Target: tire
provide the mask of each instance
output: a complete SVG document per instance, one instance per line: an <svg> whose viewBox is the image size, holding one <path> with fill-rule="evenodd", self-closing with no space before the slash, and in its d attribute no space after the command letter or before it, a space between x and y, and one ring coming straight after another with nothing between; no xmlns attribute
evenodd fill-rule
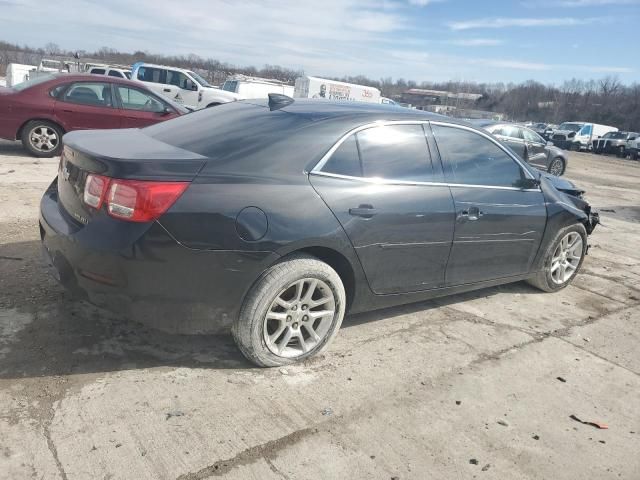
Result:
<svg viewBox="0 0 640 480"><path fill-rule="evenodd" d="M553 292L558 291L566 287L573 279L581 267L583 261L586 253L587 245L587 234L585 228L582 224L574 224L559 231L545 253L542 270L533 277L528 280L528 283L545 292ZM565 275L562 275L562 271L559 267L552 271L552 267L557 263L566 263L564 262L554 262L554 254L558 256L558 249L562 250L561 243L567 238L570 240L579 238L581 242L581 248L575 247L571 253L580 253L579 259L574 259L573 269L569 272L564 269ZM567 260L573 257L567 256Z"/></svg>
<svg viewBox="0 0 640 480"><path fill-rule="evenodd" d="M337 272L327 264L314 257L306 255L294 255L284 259L271 267L262 275L246 296L239 315L232 327L232 334L240 350L248 360L260 367L270 367L286 365L304 360L325 350L340 328L345 312L346 296L343 284ZM332 313L310 319L306 314L323 311ZM309 298L309 291L315 281L317 285ZM317 305L311 305L327 298L331 299ZM312 330L316 335L316 339L311 335Z"/></svg>
<svg viewBox="0 0 640 480"><path fill-rule="evenodd" d="M64 133L63 129L55 123L43 120L31 120L22 127L21 140L24 147L31 155L41 158L48 158L60 155L62 148L62 137Z"/></svg>
<svg viewBox="0 0 640 480"><path fill-rule="evenodd" d="M558 156L553 159L549 165L548 169L548 173L549 173L555 176L561 176L565 173L566 166L565 162L563 158Z"/></svg>
<svg viewBox="0 0 640 480"><path fill-rule="evenodd" d="M630 157L633 160L638 160L638 152L639 151L635 150L631 152Z"/></svg>
<svg viewBox="0 0 640 480"><path fill-rule="evenodd" d="M619 158L625 158L626 156L625 148L624 146L620 146L616 151L616 156Z"/></svg>

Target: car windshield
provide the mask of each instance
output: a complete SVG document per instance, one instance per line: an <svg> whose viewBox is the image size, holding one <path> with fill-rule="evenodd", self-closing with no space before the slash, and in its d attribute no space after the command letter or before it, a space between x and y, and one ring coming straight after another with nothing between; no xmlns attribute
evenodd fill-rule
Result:
<svg viewBox="0 0 640 480"><path fill-rule="evenodd" d="M577 132L578 131L582 128L583 124L577 123L562 123L559 127L558 129L561 130L569 131L573 131Z"/></svg>
<svg viewBox="0 0 640 480"><path fill-rule="evenodd" d="M212 87L206 80L199 75L194 72L190 71L187 72L202 86L205 87Z"/></svg>
<svg viewBox="0 0 640 480"><path fill-rule="evenodd" d="M43 75L39 75L36 77L20 83L11 87L12 89L17 91L21 91L36 85L46 82L55 78L55 76L51 74L45 74Z"/></svg>

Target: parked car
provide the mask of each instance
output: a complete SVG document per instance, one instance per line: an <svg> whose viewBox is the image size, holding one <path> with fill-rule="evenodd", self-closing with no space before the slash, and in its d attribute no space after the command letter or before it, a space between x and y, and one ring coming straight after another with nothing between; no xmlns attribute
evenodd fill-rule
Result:
<svg viewBox="0 0 640 480"><path fill-rule="evenodd" d="M474 123L491 133L517 153L523 159L527 162L555 176L560 176L565 173L568 162L568 158L565 152L544 139L534 131L526 127L510 123L482 120Z"/></svg>
<svg viewBox="0 0 640 480"><path fill-rule="evenodd" d="M549 140L553 132L553 129L558 127L556 125L544 123L533 123L529 128L542 137L546 140Z"/></svg>
<svg viewBox="0 0 640 480"><path fill-rule="evenodd" d="M587 250L587 237L599 220L574 184L533 169L488 133L447 117L384 105L300 100L271 95L269 101L236 102L138 130L72 132L66 136L59 174L41 199L40 229L45 252L56 276L70 289L93 302L174 331L207 332L229 327L244 355L260 366L284 365L320 353L337 333L346 311L358 312L526 279L541 290L554 293L569 284L579 270Z"/></svg>
<svg viewBox="0 0 640 480"><path fill-rule="evenodd" d="M9 88L0 88L0 138L11 140L21 140L25 148L35 157L51 157L61 154L63 134L74 130L143 127L188 113L183 107L157 95L138 83L119 78L86 74L47 74Z"/></svg>
<svg viewBox="0 0 640 480"><path fill-rule="evenodd" d="M618 131L616 127L607 126L593 123L577 122L564 122L553 132L552 139L554 144L562 148L570 150L591 150L593 145L593 141L599 138L609 132Z"/></svg>
<svg viewBox="0 0 640 480"><path fill-rule="evenodd" d="M632 160L638 160L640 153L640 135L632 138L627 139L625 150Z"/></svg>
<svg viewBox="0 0 640 480"><path fill-rule="evenodd" d="M226 79L222 87L222 90L238 94L242 99L257 98L267 98L269 93L274 93L286 95L292 97L294 91L294 87L284 82L272 79L267 79L255 77L250 77L243 75L234 75Z"/></svg>
<svg viewBox="0 0 640 480"><path fill-rule="evenodd" d="M195 110L219 105L241 99L240 95L214 87L198 74L189 70L174 67L142 63L138 63L133 66L132 79L141 82L154 91L170 98L178 103Z"/></svg>
<svg viewBox="0 0 640 480"><path fill-rule="evenodd" d="M626 157L627 153L626 148L628 140L632 140L639 136L640 134L636 132L622 132L619 131L615 132L609 132L599 139L593 141L593 151L598 154L605 153L615 153L620 158Z"/></svg>
<svg viewBox="0 0 640 480"><path fill-rule="evenodd" d="M131 79L131 70L129 69L106 65L102 65L98 66L93 66L88 69L88 73L99 75L105 75L114 77L119 78Z"/></svg>

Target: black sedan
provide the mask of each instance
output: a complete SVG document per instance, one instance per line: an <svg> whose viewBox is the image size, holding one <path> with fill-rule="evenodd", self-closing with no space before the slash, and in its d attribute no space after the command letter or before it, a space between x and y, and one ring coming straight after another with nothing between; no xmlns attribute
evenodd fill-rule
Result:
<svg viewBox="0 0 640 480"><path fill-rule="evenodd" d="M156 326L182 332L211 332L229 327L244 355L260 366L277 366L304 359L325 349L340 327L345 312L358 312L526 279L543 291L554 292L566 286L578 272L587 250L587 237L599 220L572 183L534 170L486 132L445 117L396 107L293 99L272 95L269 101L243 101L201 111L143 129L67 133L58 176L41 199L40 230L45 254L60 281L83 298Z"/></svg>
<svg viewBox="0 0 640 480"><path fill-rule="evenodd" d="M526 127L510 123L499 123L491 121L482 121L473 123L483 128L491 133L517 153L523 159L527 162L555 176L560 176L564 174L568 161L566 153L543 138L536 132Z"/></svg>

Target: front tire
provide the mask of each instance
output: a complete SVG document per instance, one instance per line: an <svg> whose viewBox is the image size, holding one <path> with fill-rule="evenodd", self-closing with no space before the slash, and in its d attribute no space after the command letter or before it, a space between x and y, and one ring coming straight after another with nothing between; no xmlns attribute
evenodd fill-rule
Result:
<svg viewBox="0 0 640 480"><path fill-rule="evenodd" d="M64 132L60 126L52 122L41 120L31 120L23 127L21 137L22 143L24 147L31 155L41 158L47 158L60 155L62 148L62 137Z"/></svg>
<svg viewBox="0 0 640 480"><path fill-rule="evenodd" d="M545 253L542 270L527 282L545 292L554 292L565 288L573 279L581 267L587 248L587 234L585 228L582 224L574 224L559 231Z"/></svg>
<svg viewBox="0 0 640 480"><path fill-rule="evenodd" d="M325 350L340 328L345 312L346 296L342 280L332 267L314 257L303 255L296 255L285 259L269 268L252 288L245 299L239 315L232 327L232 333L239 348L246 358L258 366L265 367L281 366L304 360Z"/></svg>
<svg viewBox="0 0 640 480"><path fill-rule="evenodd" d="M565 161L560 157L555 157L549 165L548 169L548 173L549 173L555 176L560 176L564 174L566 166L565 165Z"/></svg>
<svg viewBox="0 0 640 480"><path fill-rule="evenodd" d="M626 156L625 146L621 146L617 148L616 156L619 158L625 158Z"/></svg>

